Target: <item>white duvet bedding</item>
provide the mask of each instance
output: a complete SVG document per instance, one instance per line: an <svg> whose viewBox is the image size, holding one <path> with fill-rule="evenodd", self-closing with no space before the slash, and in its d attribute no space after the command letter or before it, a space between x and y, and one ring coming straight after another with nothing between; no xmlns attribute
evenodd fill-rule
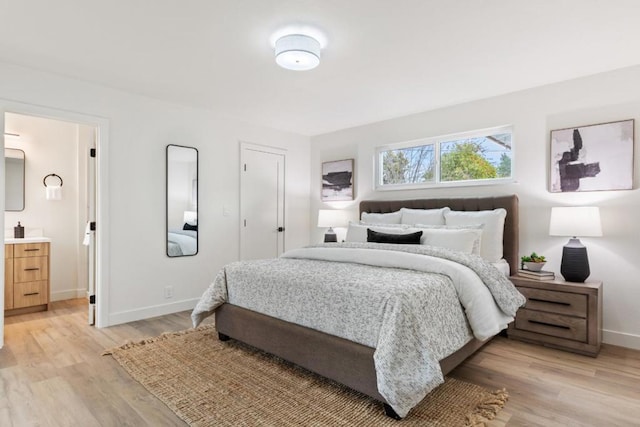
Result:
<svg viewBox="0 0 640 427"><path fill-rule="evenodd" d="M176 244L176 249L170 250L174 253L169 254L174 256L187 255L194 255L197 251L197 231L185 230L171 229L167 234L167 241L171 244Z"/></svg>

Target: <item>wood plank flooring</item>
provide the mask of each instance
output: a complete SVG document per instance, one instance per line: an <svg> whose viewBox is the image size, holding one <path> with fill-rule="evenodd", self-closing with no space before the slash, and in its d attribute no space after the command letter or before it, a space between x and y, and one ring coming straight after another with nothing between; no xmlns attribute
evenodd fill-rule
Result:
<svg viewBox="0 0 640 427"><path fill-rule="evenodd" d="M604 344L597 358L593 358L498 337L451 373L454 377L492 389L504 387L509 391L510 398L505 408L491 426L640 426L640 351L632 350Z"/></svg>
<svg viewBox="0 0 640 427"><path fill-rule="evenodd" d="M130 378L111 357L101 356L103 350L125 342L190 327L189 311L102 329L86 326L86 300L71 300L53 303L50 311L5 318L5 347L0 350L0 426L186 426L173 413L135 381ZM506 387L510 394L510 401L491 426L640 426L640 351L605 345L596 359L498 337L450 374L454 377L493 389Z"/></svg>

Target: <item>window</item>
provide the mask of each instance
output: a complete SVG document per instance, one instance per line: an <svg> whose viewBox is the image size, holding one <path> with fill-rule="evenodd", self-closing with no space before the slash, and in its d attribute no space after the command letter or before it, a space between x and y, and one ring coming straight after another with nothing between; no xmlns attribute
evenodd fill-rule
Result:
<svg viewBox="0 0 640 427"><path fill-rule="evenodd" d="M513 175L512 166L512 127L503 127L432 138L380 147L376 150L377 158L377 176L376 180L378 189L398 189L459 185L457 186L510 182Z"/></svg>

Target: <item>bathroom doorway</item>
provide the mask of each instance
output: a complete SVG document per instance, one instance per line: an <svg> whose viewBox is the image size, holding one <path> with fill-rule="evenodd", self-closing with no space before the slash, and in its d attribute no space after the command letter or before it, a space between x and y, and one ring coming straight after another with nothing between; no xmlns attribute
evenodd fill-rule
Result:
<svg viewBox="0 0 640 427"><path fill-rule="evenodd" d="M24 152L24 207L5 211L4 238L14 239L14 228L19 220L26 236L48 244L47 252L37 254L50 257L46 276L35 277L35 281L48 280L49 301L83 298L87 300L87 323L108 327L107 304L106 274L108 270L108 259L106 250L107 210L107 163L101 152L107 141L108 121L102 118L43 107L0 100L0 119L4 132L4 147ZM16 256L11 247L11 253L5 251L5 279L3 296L7 297L8 256ZM0 305L0 347L3 343L4 312L7 301ZM3 187L6 196L15 196L13 190L6 188L10 183L6 177ZM36 246L28 249L35 251L45 248ZM19 284L31 279L19 278ZM17 262L13 259L14 270ZM27 243L26 239L18 242Z"/></svg>
<svg viewBox="0 0 640 427"><path fill-rule="evenodd" d="M35 311L51 302L79 298L87 299L88 323L94 324L93 305L89 304L95 281L93 235L90 224L95 221L95 157L90 157L95 151L97 130L95 126L61 120L7 112L5 116L5 244L12 244L13 248L5 246L5 310L7 315ZM8 257L11 251L14 257L13 261ZM10 276L13 267L13 284Z"/></svg>

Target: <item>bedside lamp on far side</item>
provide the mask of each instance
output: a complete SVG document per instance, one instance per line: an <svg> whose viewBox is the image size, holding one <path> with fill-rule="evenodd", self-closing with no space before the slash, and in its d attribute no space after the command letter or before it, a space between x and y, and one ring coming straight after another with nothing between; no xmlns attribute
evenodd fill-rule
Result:
<svg viewBox="0 0 640 427"><path fill-rule="evenodd" d="M589 277L590 273L587 250L577 237L597 237L602 236L602 232L599 207L552 207L549 231L549 235L554 236L571 236L569 242L563 247L563 251L561 265L561 273L567 282L583 282Z"/></svg>
<svg viewBox="0 0 640 427"><path fill-rule="evenodd" d="M347 217L345 212L341 210L334 210L320 209L318 212L318 222L317 226L320 228L328 228L328 229L324 237L324 242L337 242L337 237L333 227L344 227L348 225Z"/></svg>

